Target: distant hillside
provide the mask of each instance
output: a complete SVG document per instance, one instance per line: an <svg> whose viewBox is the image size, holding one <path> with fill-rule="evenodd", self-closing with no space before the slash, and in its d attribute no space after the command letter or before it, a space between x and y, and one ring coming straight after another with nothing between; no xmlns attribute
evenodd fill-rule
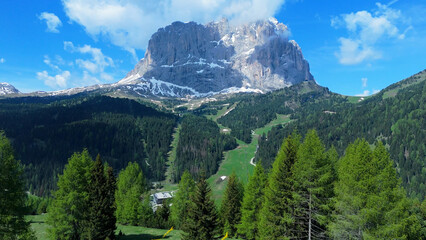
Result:
<svg viewBox="0 0 426 240"><path fill-rule="evenodd" d="M410 196L424 199L426 191L426 168L425 164L426 148L425 142L426 136L426 105L426 70L411 77L387 87L379 93L357 103L350 103L342 96L336 96L332 94L328 97L309 102L292 113L292 122L286 125L274 127L270 132L259 139L259 149L256 155L256 161L262 160L265 167L269 168L284 137L296 129L304 135L308 129L316 129L321 138L328 147L334 145L341 155L348 144L358 138L364 138L371 143L377 140L383 141L388 149L402 180L403 185ZM262 97L255 97L252 101L256 102ZM250 116L254 118L258 116Z"/></svg>
<svg viewBox="0 0 426 240"><path fill-rule="evenodd" d="M137 161L142 167L146 176L152 180L160 180L164 178L166 154L169 150L173 129L176 123L176 116L163 113L132 100L98 96L100 97L78 98L61 100L61 98L17 98L0 100L0 130L4 130L8 138L10 138L17 156L26 166L26 171L31 192L40 195L46 195L55 187L56 177L62 170L69 157L75 152L87 148L94 158L98 154L117 171L125 167L129 161Z"/></svg>

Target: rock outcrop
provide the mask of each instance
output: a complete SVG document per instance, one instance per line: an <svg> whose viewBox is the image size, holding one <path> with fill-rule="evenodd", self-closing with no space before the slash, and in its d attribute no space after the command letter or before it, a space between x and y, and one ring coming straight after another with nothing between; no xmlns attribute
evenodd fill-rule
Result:
<svg viewBox="0 0 426 240"><path fill-rule="evenodd" d="M288 39L288 30L286 26L275 19L271 19L238 26L233 26L225 19L219 22L214 22L203 25L192 22L186 23L176 22L164 28L160 28L151 38L145 56L127 76L120 81L117 85L141 85L148 89L157 89L155 95L174 96L182 97L181 93L195 96L237 91L259 91L264 92L285 87L305 81L310 81L314 80L309 71L309 65L303 57L301 50L295 41Z"/></svg>

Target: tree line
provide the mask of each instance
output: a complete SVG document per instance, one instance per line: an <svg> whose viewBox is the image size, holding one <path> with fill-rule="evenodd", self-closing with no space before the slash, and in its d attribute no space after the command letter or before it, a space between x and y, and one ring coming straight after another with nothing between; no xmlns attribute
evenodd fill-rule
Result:
<svg viewBox="0 0 426 240"><path fill-rule="evenodd" d="M290 115L293 121L283 126L274 127L269 133L259 137L259 149L256 155L256 160L261 160L266 170L270 168L281 143L285 137L296 129L304 135L309 129L315 128L327 147L335 146L338 153L343 154L346 148L355 140L362 137L371 142L378 140L382 141L393 159L398 173L402 180L402 184L410 197L417 198L422 202L426 193L426 177L424 173L426 169L425 161L426 147L425 141L426 137L425 123L426 107L426 81L420 81L421 76L416 75L391 86L379 93L355 104L344 102L332 104L322 101L309 104ZM394 91L394 96L387 96L388 91Z"/></svg>
<svg viewBox="0 0 426 240"><path fill-rule="evenodd" d="M68 99L32 98L0 99L0 129L4 129L14 148L17 156L25 166L25 175L28 180L27 187L31 193L40 196L49 196L52 190L56 189L57 175L61 173L67 161L67 157L86 147L90 152L99 153L106 162L117 171L126 167L128 162L134 161L135 159L142 160L140 164L147 178L154 182L164 179L165 163L171 142L171 138L177 119L174 115L158 111L133 100L107 97L103 96L86 96Z"/></svg>
<svg viewBox="0 0 426 240"><path fill-rule="evenodd" d="M58 177L58 189L54 194L48 209L49 236L53 239L115 239L116 223L162 228L175 227L184 231L182 238L199 240L216 239L228 233L230 237L238 237L244 239L420 239L426 238L425 207L426 202L413 201L407 198L388 153L381 142L377 142L373 149L366 140L359 139L349 145L341 159L333 146L327 150L315 131L311 129L302 141L300 135L293 133L285 138L281 146L270 171L266 173L261 164L257 164L245 187L233 173L229 178L221 205L218 209L211 197L211 190L205 178L203 169L195 180L190 172L184 171L174 198L153 212L149 202L149 193L145 177L139 163L131 163L115 177L112 168L101 161L99 154L94 162L87 150L72 155L62 173ZM0 195L0 238L5 239L34 239L34 235L24 218L25 194L22 168L13 155L13 148L2 132L0 138L0 189L4 194Z"/></svg>
<svg viewBox="0 0 426 240"><path fill-rule="evenodd" d="M204 117L192 115L185 115L182 120L178 144L176 150L176 158L174 162L174 181L178 182L186 169L196 178L203 169L207 177L216 173L223 156L223 151L234 149L237 145L235 138L234 138L229 135L220 133L220 129L215 122Z"/></svg>
<svg viewBox="0 0 426 240"><path fill-rule="evenodd" d="M426 202L421 203L408 199L393 166L389 155L382 143L377 141L373 150L366 140L359 139L349 145L343 157L339 158L335 148L326 149L315 131L309 131L302 143L300 135L294 133L286 138L282 144L269 174L265 173L262 164L257 164L253 173L244 189L234 174L230 175L221 208L217 209L211 199L211 191L202 176L196 184L188 172L183 175L171 209L171 223L185 232L184 239L214 239L227 233L231 236L246 239L424 239L426 235L424 219L426 215L424 209Z"/></svg>

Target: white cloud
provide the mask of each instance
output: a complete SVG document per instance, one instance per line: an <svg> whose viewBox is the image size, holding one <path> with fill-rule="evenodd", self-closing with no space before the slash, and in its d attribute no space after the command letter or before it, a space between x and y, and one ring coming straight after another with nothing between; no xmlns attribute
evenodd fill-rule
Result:
<svg viewBox="0 0 426 240"><path fill-rule="evenodd" d="M361 78L362 83L362 87L364 88L367 87L367 83L368 79L366 78Z"/></svg>
<svg viewBox="0 0 426 240"><path fill-rule="evenodd" d="M372 92L369 90L364 90L363 93L355 95L358 96L363 97L372 95L377 93L381 91L379 90L374 90L374 88Z"/></svg>
<svg viewBox="0 0 426 240"><path fill-rule="evenodd" d="M363 93L355 95L358 96L362 97L369 96L370 95L370 91L368 90L364 90Z"/></svg>
<svg viewBox="0 0 426 240"><path fill-rule="evenodd" d="M55 70L60 71L60 70L59 66L53 63L52 62L52 61L48 55L45 55L44 58L43 62L50 67Z"/></svg>
<svg viewBox="0 0 426 240"><path fill-rule="evenodd" d="M64 49L71 52L78 52L82 54L87 54L91 55L91 59L78 59L76 60L76 64L80 67L92 73L96 73L103 72L105 68L106 67L110 66L114 66L114 63L111 57L106 56L102 53L101 49L92 47L89 45L85 45L82 47L77 47L71 42L65 41L64 44Z"/></svg>
<svg viewBox="0 0 426 240"><path fill-rule="evenodd" d="M46 31L54 33L59 33L58 27L60 27L62 26L62 22L61 21L55 14L46 12L44 12L40 14L39 19L45 21L47 25L47 27Z"/></svg>
<svg viewBox="0 0 426 240"><path fill-rule="evenodd" d="M373 60L380 59L382 56L381 52L377 50L377 46L380 41L388 39L404 39L406 33L411 27L407 28L401 35L398 28L403 17L400 11L389 7L395 2L392 2L387 5L376 3L377 8L373 13L366 11L359 11L355 13L343 14L340 16L331 19L331 25L337 28L344 27L348 31L349 37L343 37L339 38L339 50L336 54L341 64L351 65Z"/></svg>
<svg viewBox="0 0 426 240"><path fill-rule="evenodd" d="M0 58L0 63L5 63L7 61L3 58Z"/></svg>
<svg viewBox="0 0 426 240"><path fill-rule="evenodd" d="M64 71L54 76L50 76L47 71L43 71L41 72L37 72L37 78L40 80L44 81L45 84L50 87L55 89L64 88L66 87L68 83L67 83L71 76L70 72L68 71Z"/></svg>
<svg viewBox="0 0 426 240"><path fill-rule="evenodd" d="M146 48L150 37L158 28L163 27L175 21L193 21L201 23L217 20L222 17L226 17L233 22L238 23L252 21L267 18L274 15L281 7L286 0L147 0L143 1L137 0L94 0L90 1L82 0L63 0L64 9L69 18L73 21L83 26L86 32L94 38L100 37L108 39L113 44L123 48L134 55L136 49L142 50Z"/></svg>

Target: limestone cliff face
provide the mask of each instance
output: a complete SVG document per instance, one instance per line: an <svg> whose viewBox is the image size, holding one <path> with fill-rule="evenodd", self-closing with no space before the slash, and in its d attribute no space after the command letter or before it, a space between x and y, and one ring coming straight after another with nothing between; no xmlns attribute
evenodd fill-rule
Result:
<svg viewBox="0 0 426 240"><path fill-rule="evenodd" d="M214 22L203 25L192 22L186 23L176 22L164 28L160 28L151 38L145 56L127 76L120 81L119 85L142 85L160 89L159 94L180 96L179 92L169 93L167 91L176 91L181 87L190 91L185 93L206 95L233 90L244 89L244 91L268 91L285 87L305 81L315 80L309 71L309 66L296 42L288 39L287 27L275 19L271 19L238 26L233 26L224 19L219 22ZM171 85L175 90L170 89Z"/></svg>

